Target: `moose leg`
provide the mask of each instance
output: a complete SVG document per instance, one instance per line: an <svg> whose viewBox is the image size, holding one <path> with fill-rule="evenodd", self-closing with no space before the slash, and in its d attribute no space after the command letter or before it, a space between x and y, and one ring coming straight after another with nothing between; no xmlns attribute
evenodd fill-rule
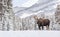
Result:
<svg viewBox="0 0 60 37"><path fill-rule="evenodd" d="M44 24L43 22L42 25L42 30L44 30L44 26L43 28Z"/></svg>
<svg viewBox="0 0 60 37"><path fill-rule="evenodd" d="M49 29L50 21L48 21L47 26L48 31Z"/></svg>
<svg viewBox="0 0 60 37"><path fill-rule="evenodd" d="M42 25L42 30L44 30L44 27Z"/></svg>
<svg viewBox="0 0 60 37"><path fill-rule="evenodd" d="M49 29L49 24L48 26L48 31Z"/></svg>
<svg viewBox="0 0 60 37"><path fill-rule="evenodd" d="M49 25L48 26L47 24L46 29L49 30Z"/></svg>
<svg viewBox="0 0 60 37"><path fill-rule="evenodd" d="M38 26L39 30L41 30L41 27L40 29L41 26Z"/></svg>

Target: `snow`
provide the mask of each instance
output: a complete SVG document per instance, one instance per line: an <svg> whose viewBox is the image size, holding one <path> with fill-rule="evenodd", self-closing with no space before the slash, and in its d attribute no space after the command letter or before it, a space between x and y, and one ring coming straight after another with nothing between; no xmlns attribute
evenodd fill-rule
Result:
<svg viewBox="0 0 60 37"><path fill-rule="evenodd" d="M5 31L4 32L0 32L0 37L60 37L60 32L58 31L14 31L16 32L12 31L7 31L9 32Z"/></svg>
<svg viewBox="0 0 60 37"><path fill-rule="evenodd" d="M56 1L59 3L56 4L60 4L60 0Z"/></svg>
<svg viewBox="0 0 60 37"><path fill-rule="evenodd" d="M20 15L20 18L24 18L29 16L33 14L23 13L21 17Z"/></svg>
<svg viewBox="0 0 60 37"><path fill-rule="evenodd" d="M29 7L36 3L38 0L31 0L27 2L23 4L22 3L22 7Z"/></svg>
<svg viewBox="0 0 60 37"><path fill-rule="evenodd" d="M29 13L31 14L27 13L23 13L20 17L21 18L25 18L32 15L36 15L41 12L43 11L40 11L36 13Z"/></svg>

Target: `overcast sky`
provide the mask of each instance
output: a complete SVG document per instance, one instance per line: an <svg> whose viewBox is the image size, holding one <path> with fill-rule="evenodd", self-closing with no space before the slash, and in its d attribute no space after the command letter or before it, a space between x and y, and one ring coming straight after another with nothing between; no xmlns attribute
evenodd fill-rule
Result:
<svg viewBox="0 0 60 37"><path fill-rule="evenodd" d="M36 3L38 0L13 0L12 4L13 2L13 7L17 7L15 6L22 7L29 7Z"/></svg>

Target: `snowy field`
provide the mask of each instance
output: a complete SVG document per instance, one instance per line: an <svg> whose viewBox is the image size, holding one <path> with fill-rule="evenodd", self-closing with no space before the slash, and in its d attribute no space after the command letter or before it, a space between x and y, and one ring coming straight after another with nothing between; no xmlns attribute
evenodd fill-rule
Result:
<svg viewBox="0 0 60 37"><path fill-rule="evenodd" d="M58 31L14 31L16 32L12 31L3 31L1 32L0 30L0 37L60 37L60 32Z"/></svg>

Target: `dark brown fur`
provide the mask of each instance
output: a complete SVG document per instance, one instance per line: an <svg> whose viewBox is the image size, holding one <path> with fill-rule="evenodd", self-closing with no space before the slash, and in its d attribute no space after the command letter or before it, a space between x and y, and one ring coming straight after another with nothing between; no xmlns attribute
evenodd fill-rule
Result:
<svg viewBox="0 0 60 37"><path fill-rule="evenodd" d="M39 27L42 27L43 30L45 28L42 26L46 26L49 30L50 20L48 19L39 18L37 21L37 23L40 30L41 28Z"/></svg>

